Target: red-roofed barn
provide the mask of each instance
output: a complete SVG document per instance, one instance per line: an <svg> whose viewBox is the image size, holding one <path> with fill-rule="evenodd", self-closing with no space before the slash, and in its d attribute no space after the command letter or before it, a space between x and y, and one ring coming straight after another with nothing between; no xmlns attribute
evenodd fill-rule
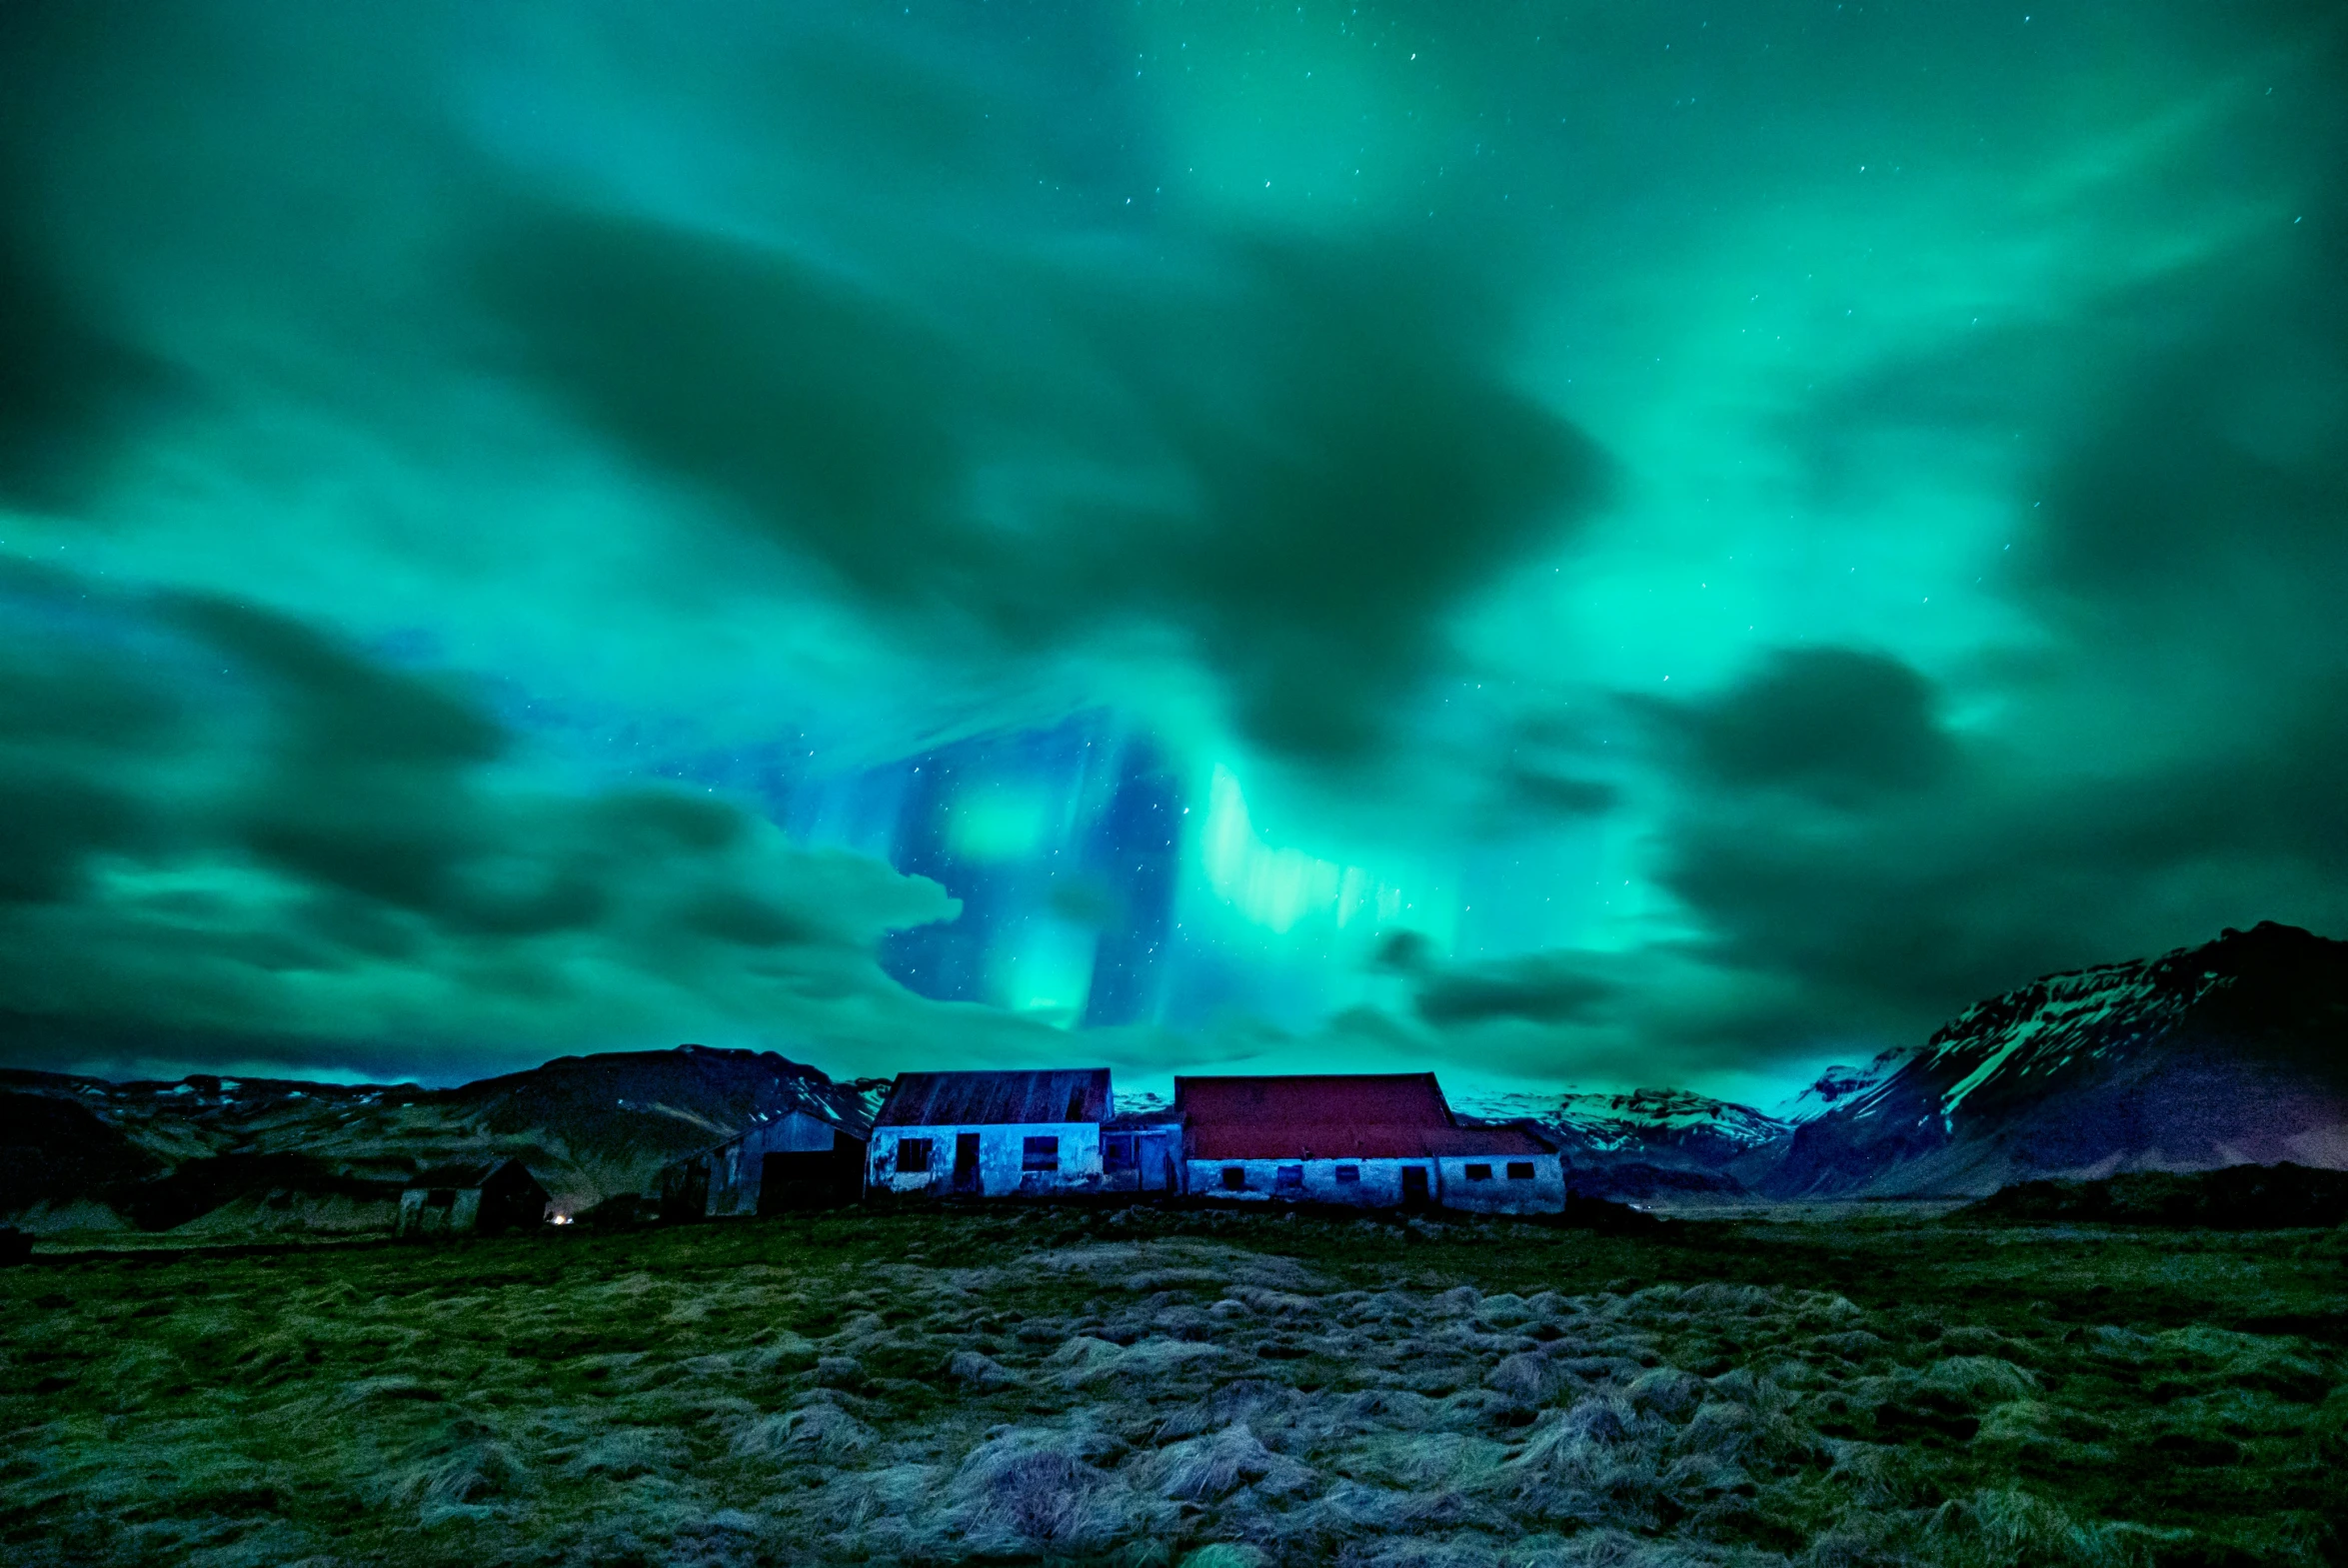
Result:
<svg viewBox="0 0 2348 1568"><path fill-rule="evenodd" d="M1174 1108L1185 1123L1186 1187L1192 1195L1239 1201L1311 1200L1369 1207L1434 1206L1485 1212L1560 1211L1564 1196L1562 1161L1555 1144L1526 1124L1462 1124L1449 1108L1433 1073L1176 1077Z"/></svg>

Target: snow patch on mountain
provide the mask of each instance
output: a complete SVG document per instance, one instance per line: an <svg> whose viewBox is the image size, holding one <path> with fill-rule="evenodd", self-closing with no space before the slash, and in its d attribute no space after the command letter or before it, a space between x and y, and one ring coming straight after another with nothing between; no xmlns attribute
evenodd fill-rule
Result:
<svg viewBox="0 0 2348 1568"><path fill-rule="evenodd" d="M1531 1119L1561 1135L1571 1149L1604 1155L1630 1155L1674 1148L1710 1163L1721 1162L1785 1134L1787 1124L1754 1108L1677 1088L1643 1088L1624 1093L1570 1092L1556 1096L1505 1094L1473 1099L1458 1108L1487 1119Z"/></svg>
<svg viewBox="0 0 2348 1568"><path fill-rule="evenodd" d="M1827 1067L1817 1079L1773 1108L1770 1116L1790 1127L1850 1104L1891 1077L1918 1053L1915 1046L1899 1046L1885 1049L1862 1066L1834 1065Z"/></svg>
<svg viewBox="0 0 2348 1568"><path fill-rule="evenodd" d="M2215 970L2180 976L2174 952L2157 959L2137 960L2048 975L2021 989L1975 1004L1936 1033L1928 1046L1930 1063L1968 1068L1941 1092L1939 1110L1944 1119L1952 1117L1969 1096L2002 1076L2050 1075L2079 1057L2100 1058L2118 1044L2137 1042L2165 1034L2209 993L2233 980Z"/></svg>

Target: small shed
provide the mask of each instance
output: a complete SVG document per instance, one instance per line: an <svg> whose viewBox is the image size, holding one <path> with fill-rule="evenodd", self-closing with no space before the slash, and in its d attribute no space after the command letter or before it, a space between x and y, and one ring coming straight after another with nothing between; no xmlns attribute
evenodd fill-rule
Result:
<svg viewBox="0 0 2348 1568"><path fill-rule="evenodd" d="M1110 1068L905 1073L897 1079L878 1116L870 1147L868 1185L878 1193L947 1195L1001 1195L1103 1190L1104 1182L1103 1125L1113 1113Z"/></svg>
<svg viewBox="0 0 2348 1568"><path fill-rule="evenodd" d="M551 1195L519 1159L506 1158L447 1165L418 1172L402 1190L396 1221L396 1233L405 1237L495 1233L511 1229L532 1229L546 1220Z"/></svg>
<svg viewBox="0 0 2348 1568"><path fill-rule="evenodd" d="M805 1108L794 1108L757 1124L732 1139L667 1167L662 1174L660 1205L664 1220L762 1215L855 1202L862 1195L867 1141L851 1129Z"/></svg>
<svg viewBox="0 0 2348 1568"><path fill-rule="evenodd" d="M1556 1144L1524 1124L1464 1124L1451 1112L1433 1073L1176 1077L1174 1107L1184 1118L1185 1189L1196 1196L1239 1202L1313 1201L1363 1207L1442 1207L1498 1213L1559 1212L1564 1202L1563 1163Z"/></svg>
<svg viewBox="0 0 2348 1568"><path fill-rule="evenodd" d="M1103 1148L1104 1190L1178 1194L1182 1189L1182 1123L1179 1116L1168 1110L1116 1114L1103 1123L1101 1134Z"/></svg>

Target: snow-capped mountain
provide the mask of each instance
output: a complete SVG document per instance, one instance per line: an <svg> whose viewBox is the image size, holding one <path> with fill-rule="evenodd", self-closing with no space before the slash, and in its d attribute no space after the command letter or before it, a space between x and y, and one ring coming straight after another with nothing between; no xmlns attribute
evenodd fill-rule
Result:
<svg viewBox="0 0 2348 1568"><path fill-rule="evenodd" d="M1739 1165L1744 1179L1777 1196L1862 1190L1872 1195L1984 1193L2010 1181L2046 1176L2099 1176L2134 1169L2190 1170L2284 1161L2348 1168L2348 944L2268 921L2247 932L2228 930L2215 942L2150 958L2055 974L1968 1008L1875 1081L1842 1088L1781 1145Z"/></svg>
<svg viewBox="0 0 2348 1568"><path fill-rule="evenodd" d="M1679 1089L1645 1088L1626 1093L1506 1094L1469 1099L1457 1108L1486 1120L1533 1120L1559 1139L1568 1165L1568 1184L1577 1192L1596 1196L1646 1198L1665 1193L1736 1193L1744 1190L1724 1167L1787 1134L1788 1126L1750 1107Z"/></svg>
<svg viewBox="0 0 2348 1568"><path fill-rule="evenodd" d="M1826 1068L1817 1079L1773 1108L1770 1116L1789 1127L1811 1120L1869 1090L1888 1077L1916 1053L1916 1046L1897 1046L1882 1051L1863 1066L1832 1065Z"/></svg>
<svg viewBox="0 0 2348 1568"><path fill-rule="evenodd" d="M1707 1165L1720 1165L1788 1132L1788 1125L1751 1107L1679 1089L1643 1088L1624 1094L1577 1093L1564 1095L1541 1120L1581 1147L1595 1153L1650 1153L1661 1147L1679 1150Z"/></svg>

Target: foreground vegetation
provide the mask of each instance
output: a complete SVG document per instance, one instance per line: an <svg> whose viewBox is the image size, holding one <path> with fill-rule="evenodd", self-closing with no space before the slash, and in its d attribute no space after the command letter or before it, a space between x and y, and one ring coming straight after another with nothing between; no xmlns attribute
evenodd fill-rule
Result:
<svg viewBox="0 0 2348 1568"><path fill-rule="evenodd" d="M2348 1238L2339 1232L2162 1233L1941 1223L1673 1224L1649 1235L1603 1236L1505 1221L1433 1224L1251 1215L1040 1209L948 1215L859 1213L636 1233L205 1254L49 1257L0 1273L0 1558L20 1564L548 1563L717 1565L845 1561L1463 1564L2258 1564L2336 1561L2348 1542Z"/></svg>

